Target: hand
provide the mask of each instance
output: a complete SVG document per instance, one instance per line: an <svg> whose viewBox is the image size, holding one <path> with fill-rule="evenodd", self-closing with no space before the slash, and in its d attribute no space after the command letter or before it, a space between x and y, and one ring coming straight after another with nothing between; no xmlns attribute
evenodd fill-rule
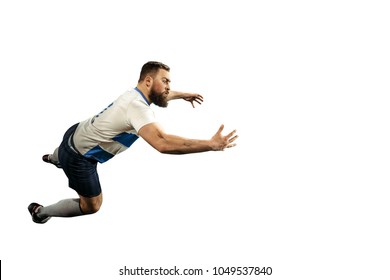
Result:
<svg viewBox="0 0 390 280"><path fill-rule="evenodd" d="M183 94L182 98L186 101L190 102L193 108L195 108L194 103L195 102L199 104L201 104L203 101L203 96L199 94L189 93L183 93Z"/></svg>
<svg viewBox="0 0 390 280"><path fill-rule="evenodd" d="M212 146L214 151L222 151L226 148L230 148L236 146L236 143L232 143L238 138L238 135L236 135L236 130L234 130L225 136L222 135L222 130L224 129L224 125L221 125L217 132L211 139L211 141L213 144Z"/></svg>

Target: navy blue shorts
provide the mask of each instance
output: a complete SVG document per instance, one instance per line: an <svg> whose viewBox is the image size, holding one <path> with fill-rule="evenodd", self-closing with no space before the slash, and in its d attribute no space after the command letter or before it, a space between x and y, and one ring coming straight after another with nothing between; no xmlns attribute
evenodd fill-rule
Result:
<svg viewBox="0 0 390 280"><path fill-rule="evenodd" d="M74 132L79 124L75 124L67 130L64 135L63 140L59 148L58 153L59 161L62 167L62 168L69 180L69 187L73 189L80 195L86 197L91 197L98 196L101 192L101 188L97 171L97 161L85 157L76 151L70 147L69 143L70 137L72 137Z"/></svg>

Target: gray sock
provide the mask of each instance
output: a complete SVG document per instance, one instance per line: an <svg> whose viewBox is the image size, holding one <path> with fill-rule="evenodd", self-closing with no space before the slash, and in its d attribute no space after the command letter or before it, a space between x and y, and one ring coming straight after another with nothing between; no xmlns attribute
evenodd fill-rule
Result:
<svg viewBox="0 0 390 280"><path fill-rule="evenodd" d="M58 154L58 148L56 148L53 153L54 154L49 155L49 160L54 163L57 164L59 163Z"/></svg>
<svg viewBox="0 0 390 280"><path fill-rule="evenodd" d="M38 217L45 217L49 216L56 217L73 217L83 215L85 214L81 211L80 204L80 199L66 199L58 202L49 206L43 207L41 207L37 213Z"/></svg>

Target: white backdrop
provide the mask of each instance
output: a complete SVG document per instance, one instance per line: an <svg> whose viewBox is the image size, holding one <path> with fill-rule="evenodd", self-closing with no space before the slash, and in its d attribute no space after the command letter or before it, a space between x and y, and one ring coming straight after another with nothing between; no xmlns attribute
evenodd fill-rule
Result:
<svg viewBox="0 0 390 280"><path fill-rule="evenodd" d="M125 279L118 274L122 267L167 268L201 268L210 272L198 277L164 277L183 279L235 279L235 276L213 277L211 268L221 266L268 266L274 269L270 279L389 279L389 167L389 79L390 69L389 10L384 1L155 1L17 1L0 2L0 60L2 121L1 144L2 161L0 255L3 279ZM166 109L155 108L157 117L168 132L194 138L210 138L223 122L227 132L236 129L240 137L235 148L222 152L177 156L159 154L139 139L128 151L98 167L104 194L104 202L100 212L94 215L69 219L54 218L44 225L33 224L26 209L33 200L46 205L74 196L62 171L43 163L40 156L55 149L69 126L99 112L128 88L136 85L141 66L148 60L159 60L171 66L172 89L196 92L204 94L204 103L195 109L185 102L175 101ZM138 279L161 279L158 277L132 277ZM241 279L260 279L243 275Z"/></svg>

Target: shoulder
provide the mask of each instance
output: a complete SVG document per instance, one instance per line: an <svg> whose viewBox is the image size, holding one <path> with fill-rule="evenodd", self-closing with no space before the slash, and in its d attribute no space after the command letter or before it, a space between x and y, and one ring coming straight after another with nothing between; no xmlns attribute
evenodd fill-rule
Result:
<svg viewBox="0 0 390 280"><path fill-rule="evenodd" d="M114 107L118 109L127 111L129 113L140 110L143 111L148 111L152 110L147 102L142 98L137 91L133 90L126 90L123 94L118 97L113 103Z"/></svg>

